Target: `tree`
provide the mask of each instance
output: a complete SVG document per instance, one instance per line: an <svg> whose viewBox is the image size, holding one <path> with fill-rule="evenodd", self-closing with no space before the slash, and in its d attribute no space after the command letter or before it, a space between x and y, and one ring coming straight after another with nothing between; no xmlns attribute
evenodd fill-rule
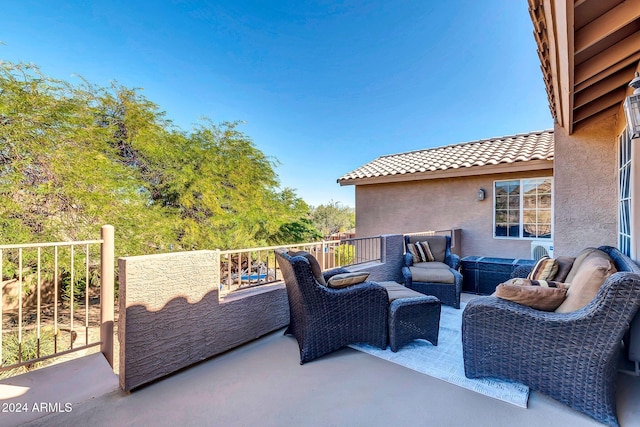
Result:
<svg viewBox="0 0 640 427"><path fill-rule="evenodd" d="M340 202L331 201L327 204L312 208L311 215L312 223L322 234L326 238L332 234L346 231L355 228L355 212L353 208L346 206L342 206Z"/></svg>
<svg viewBox="0 0 640 427"><path fill-rule="evenodd" d="M101 225L109 223L116 227L116 256L194 249L231 249L275 243L290 243L315 232L308 222L310 207L289 188L281 189L275 170L276 160L262 153L248 136L239 130L239 122L214 123L206 120L189 132L176 128L155 105L136 90L113 84L109 87L96 87L85 81L75 85L44 76L36 66L0 62L0 198L0 243L69 240L95 238Z"/></svg>

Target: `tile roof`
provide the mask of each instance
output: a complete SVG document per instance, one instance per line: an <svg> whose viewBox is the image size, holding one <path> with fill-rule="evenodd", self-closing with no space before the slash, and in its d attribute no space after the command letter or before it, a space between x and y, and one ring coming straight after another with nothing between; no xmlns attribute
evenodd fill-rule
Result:
<svg viewBox="0 0 640 427"><path fill-rule="evenodd" d="M396 154L382 156L340 177L337 181L342 184L352 184L356 180L370 178L382 178L397 175L407 175L485 166L540 160L552 161L554 157L554 139L552 130L541 131L463 143Z"/></svg>

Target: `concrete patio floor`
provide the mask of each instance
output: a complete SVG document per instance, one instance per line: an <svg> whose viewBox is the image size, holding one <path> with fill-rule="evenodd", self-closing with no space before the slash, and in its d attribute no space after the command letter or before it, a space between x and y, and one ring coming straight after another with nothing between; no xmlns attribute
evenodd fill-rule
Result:
<svg viewBox="0 0 640 427"><path fill-rule="evenodd" d="M476 393L352 349L346 348L301 366L296 341L279 330L255 341L127 394L117 391L74 405L72 412L52 414L21 426L66 426L70 425L117 426L141 425L172 426L394 426L400 425L427 426L598 426L597 422L539 393L531 392L527 410ZM622 427L640 426L640 378L619 373L618 386L618 413Z"/></svg>

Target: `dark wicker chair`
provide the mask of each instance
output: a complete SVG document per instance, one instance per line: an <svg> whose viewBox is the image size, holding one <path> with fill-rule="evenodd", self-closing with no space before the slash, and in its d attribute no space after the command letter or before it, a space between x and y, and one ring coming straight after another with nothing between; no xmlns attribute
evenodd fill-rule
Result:
<svg viewBox="0 0 640 427"><path fill-rule="evenodd" d="M286 285L290 311L290 323L285 333L295 337L299 346L301 364L312 360L353 343L366 343L384 349L387 345L388 312L389 302L387 291L381 286L372 282L366 282L341 289L334 289L321 285L314 276L309 261L303 256L289 256L284 250L276 250L276 257ZM348 271L343 269L336 269L323 273L326 280L333 275Z"/></svg>
<svg viewBox="0 0 640 427"><path fill-rule="evenodd" d="M445 240L444 256L442 262L448 266L451 273L454 277L454 283L425 282L413 280L413 276L410 268L414 265L413 255L407 250L404 257L404 264L402 271L406 287L427 295L432 295L438 298L442 303L460 309L460 296L462 289L463 277L459 271L460 263L460 257L451 252L451 240L450 236L417 236L404 236L405 244L405 249L409 243L415 243L421 241L430 241Z"/></svg>
<svg viewBox="0 0 640 427"><path fill-rule="evenodd" d="M463 313L462 333L465 373L468 378L492 377L520 382L608 425L617 426L616 401L616 368L621 348L621 341L640 305L640 268L630 259L613 247L599 247L611 256L618 271L606 280L594 300L581 309L570 313L543 312L509 301L492 296L479 297L469 301Z"/></svg>

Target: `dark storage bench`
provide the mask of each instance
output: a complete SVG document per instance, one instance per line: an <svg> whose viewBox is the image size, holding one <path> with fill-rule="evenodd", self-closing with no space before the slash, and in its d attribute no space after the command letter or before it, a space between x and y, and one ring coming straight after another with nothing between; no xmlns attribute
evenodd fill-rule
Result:
<svg viewBox="0 0 640 427"><path fill-rule="evenodd" d="M528 259L518 259L472 256L468 256L461 259L461 266L463 278L463 291L479 294L490 294L494 292L497 285L508 280L516 267L523 265L534 265L536 261Z"/></svg>

